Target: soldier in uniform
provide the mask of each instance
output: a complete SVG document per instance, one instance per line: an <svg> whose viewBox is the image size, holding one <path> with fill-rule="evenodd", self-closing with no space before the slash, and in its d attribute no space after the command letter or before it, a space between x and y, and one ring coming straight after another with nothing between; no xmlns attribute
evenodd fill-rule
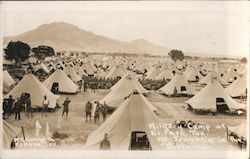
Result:
<svg viewBox="0 0 250 159"><path fill-rule="evenodd" d="M15 115L15 120L18 120L16 119L21 120L21 116L20 115L22 108L21 101L20 103L20 98L17 98L17 99L14 105Z"/></svg>
<svg viewBox="0 0 250 159"><path fill-rule="evenodd" d="M108 108L108 105L107 107L105 100L104 103L102 107L103 123L106 119L106 116Z"/></svg>
<svg viewBox="0 0 250 159"><path fill-rule="evenodd" d="M95 123L98 121L99 124L99 118L101 109L100 104L97 100L96 104L95 115L94 114Z"/></svg>
<svg viewBox="0 0 250 159"><path fill-rule="evenodd" d="M110 140L109 142L107 133L105 133L104 138L101 142L100 145L100 150L110 150Z"/></svg>
<svg viewBox="0 0 250 159"><path fill-rule="evenodd" d="M85 108L86 118L86 123L88 120L88 116L90 119L90 123L91 121L91 115L92 107L92 103L89 102L91 101L88 101Z"/></svg>
<svg viewBox="0 0 250 159"><path fill-rule="evenodd" d="M69 98L70 97L67 97L64 102L63 105L64 106L63 109L62 116L63 116L65 112L66 114L66 120L68 116L69 106L70 101L71 102Z"/></svg>
<svg viewBox="0 0 250 159"><path fill-rule="evenodd" d="M49 105L49 101L46 95L45 94L44 99L42 104L43 106L43 108L42 117L45 112L45 116L47 116L47 110Z"/></svg>
<svg viewBox="0 0 250 159"><path fill-rule="evenodd" d="M12 112L13 105L15 101L12 97L12 95L10 95L7 103L8 103L7 106L8 104L7 109L7 116L8 118L11 114L11 110Z"/></svg>
<svg viewBox="0 0 250 159"><path fill-rule="evenodd" d="M32 109L30 96L29 95L26 101L26 107L27 113L28 119L30 115L33 119L33 110Z"/></svg>

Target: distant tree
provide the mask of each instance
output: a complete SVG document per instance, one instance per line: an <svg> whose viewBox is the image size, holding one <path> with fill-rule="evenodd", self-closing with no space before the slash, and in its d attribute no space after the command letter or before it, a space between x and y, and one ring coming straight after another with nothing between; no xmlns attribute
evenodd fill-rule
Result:
<svg viewBox="0 0 250 159"><path fill-rule="evenodd" d="M11 60L15 60L16 65L17 64L21 62L22 61L24 61L29 58L30 50L30 46L27 44L20 41L15 42L11 41L7 44L9 45L4 49L6 55L6 59Z"/></svg>
<svg viewBox="0 0 250 159"><path fill-rule="evenodd" d="M177 60L181 60L180 61L184 59L184 55L181 50L171 50L168 54L171 58L172 60L176 62Z"/></svg>
<svg viewBox="0 0 250 159"><path fill-rule="evenodd" d="M241 59L240 58L240 62L245 63L247 63L247 58L245 57Z"/></svg>
<svg viewBox="0 0 250 159"><path fill-rule="evenodd" d="M32 48L32 52L34 52L35 56L40 60L42 60L46 58L44 57L54 56L55 54L54 49L52 47L48 46L40 45L40 46Z"/></svg>

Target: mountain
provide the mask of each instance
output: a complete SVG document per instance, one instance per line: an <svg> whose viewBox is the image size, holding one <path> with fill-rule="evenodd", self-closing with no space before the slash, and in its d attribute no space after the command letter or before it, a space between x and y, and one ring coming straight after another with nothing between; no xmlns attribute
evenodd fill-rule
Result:
<svg viewBox="0 0 250 159"><path fill-rule="evenodd" d="M136 40L135 40L129 43L131 44L131 45L136 47L140 49L141 50L149 50L152 54L157 53L155 54L160 54L158 53L165 55L163 54L167 55L167 54L170 50L165 47L158 45L152 43L144 39L138 39Z"/></svg>
<svg viewBox="0 0 250 159"><path fill-rule="evenodd" d="M27 43L32 47L36 47L39 45L47 45L53 47L57 51L65 50L66 51L71 51L69 50L75 51L98 52L106 52L117 53L121 52L132 53L149 53L157 55L163 55L168 53L169 49L161 46L156 45L147 41L148 40L141 39L135 40L131 42L126 42L113 39L99 35L97 35L91 32L81 29L74 25L62 22L53 22L53 23L41 25L35 29L12 37L4 37L4 46L6 46L9 41L16 41L18 40Z"/></svg>

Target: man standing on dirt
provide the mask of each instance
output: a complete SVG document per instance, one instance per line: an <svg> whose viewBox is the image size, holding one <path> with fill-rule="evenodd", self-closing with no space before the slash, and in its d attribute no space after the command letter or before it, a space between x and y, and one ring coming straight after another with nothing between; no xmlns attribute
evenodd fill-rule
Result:
<svg viewBox="0 0 250 159"><path fill-rule="evenodd" d="M27 113L27 114L28 119L30 115L33 119L33 114L32 109L30 96L29 95L26 101L26 107L27 111L26 109Z"/></svg>
<svg viewBox="0 0 250 159"><path fill-rule="evenodd" d="M92 103L89 102L91 101L88 101L85 108L86 118L86 123L88 120L88 116L90 120L91 123L91 115L92 107Z"/></svg>
<svg viewBox="0 0 250 159"><path fill-rule="evenodd" d="M103 123L106 119L106 117L108 106L106 104L105 100L104 103L102 107L102 111L103 119Z"/></svg>
<svg viewBox="0 0 250 159"><path fill-rule="evenodd" d="M12 97L12 95L10 95L7 103L7 114L6 112L8 118L11 114L11 110L12 112L13 105L15 101Z"/></svg>
<svg viewBox="0 0 250 159"><path fill-rule="evenodd" d="M100 110L101 110L100 104L97 100L96 103L96 107L94 116L95 122L96 124L97 120L99 124L99 120L100 116L99 118L100 114Z"/></svg>
<svg viewBox="0 0 250 159"><path fill-rule="evenodd" d="M47 110L49 105L49 101L46 95L45 94L44 99L42 104L43 106L43 108L42 117L45 112L45 116L47 116Z"/></svg>
<svg viewBox="0 0 250 159"><path fill-rule="evenodd" d="M65 112L66 114L66 120L68 116L69 106L70 101L71 102L69 98L70 97L67 97L64 102L63 104L64 108L63 106L62 118Z"/></svg>
<svg viewBox="0 0 250 159"><path fill-rule="evenodd" d="M81 93L82 89L85 89L83 87L84 83L83 85L83 80L80 80L79 83L79 90Z"/></svg>
<svg viewBox="0 0 250 159"><path fill-rule="evenodd" d="M3 102L3 119L6 119L8 111L8 99L4 99Z"/></svg>
<svg viewBox="0 0 250 159"><path fill-rule="evenodd" d="M21 101L20 103L20 98L17 98L17 99L14 105L15 116L15 120L21 120L21 116L20 115L22 108Z"/></svg>
<svg viewBox="0 0 250 159"><path fill-rule="evenodd" d="M87 86L87 81L84 81L84 92L88 91L87 90L88 84Z"/></svg>

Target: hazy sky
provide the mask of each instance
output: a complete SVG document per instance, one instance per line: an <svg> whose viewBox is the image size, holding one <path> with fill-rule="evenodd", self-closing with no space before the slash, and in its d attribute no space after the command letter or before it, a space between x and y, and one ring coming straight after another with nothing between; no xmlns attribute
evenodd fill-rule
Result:
<svg viewBox="0 0 250 159"><path fill-rule="evenodd" d="M44 23L50 23L56 21L61 21L73 24L85 30L93 32L97 34L124 41L131 41L139 38L143 38L156 44L164 46L170 49L180 49L187 52L202 54L224 55L235 56L247 56L249 51L249 2L245 1L241 2L223 1L216 2L212 1L197 2L197 1L159 1L151 2L143 1L132 2L134 1L120 2L81 2L77 1L73 2L38 2L31 1L27 2L0 2L1 6L3 31L4 36L9 36L16 35L34 29Z"/></svg>

